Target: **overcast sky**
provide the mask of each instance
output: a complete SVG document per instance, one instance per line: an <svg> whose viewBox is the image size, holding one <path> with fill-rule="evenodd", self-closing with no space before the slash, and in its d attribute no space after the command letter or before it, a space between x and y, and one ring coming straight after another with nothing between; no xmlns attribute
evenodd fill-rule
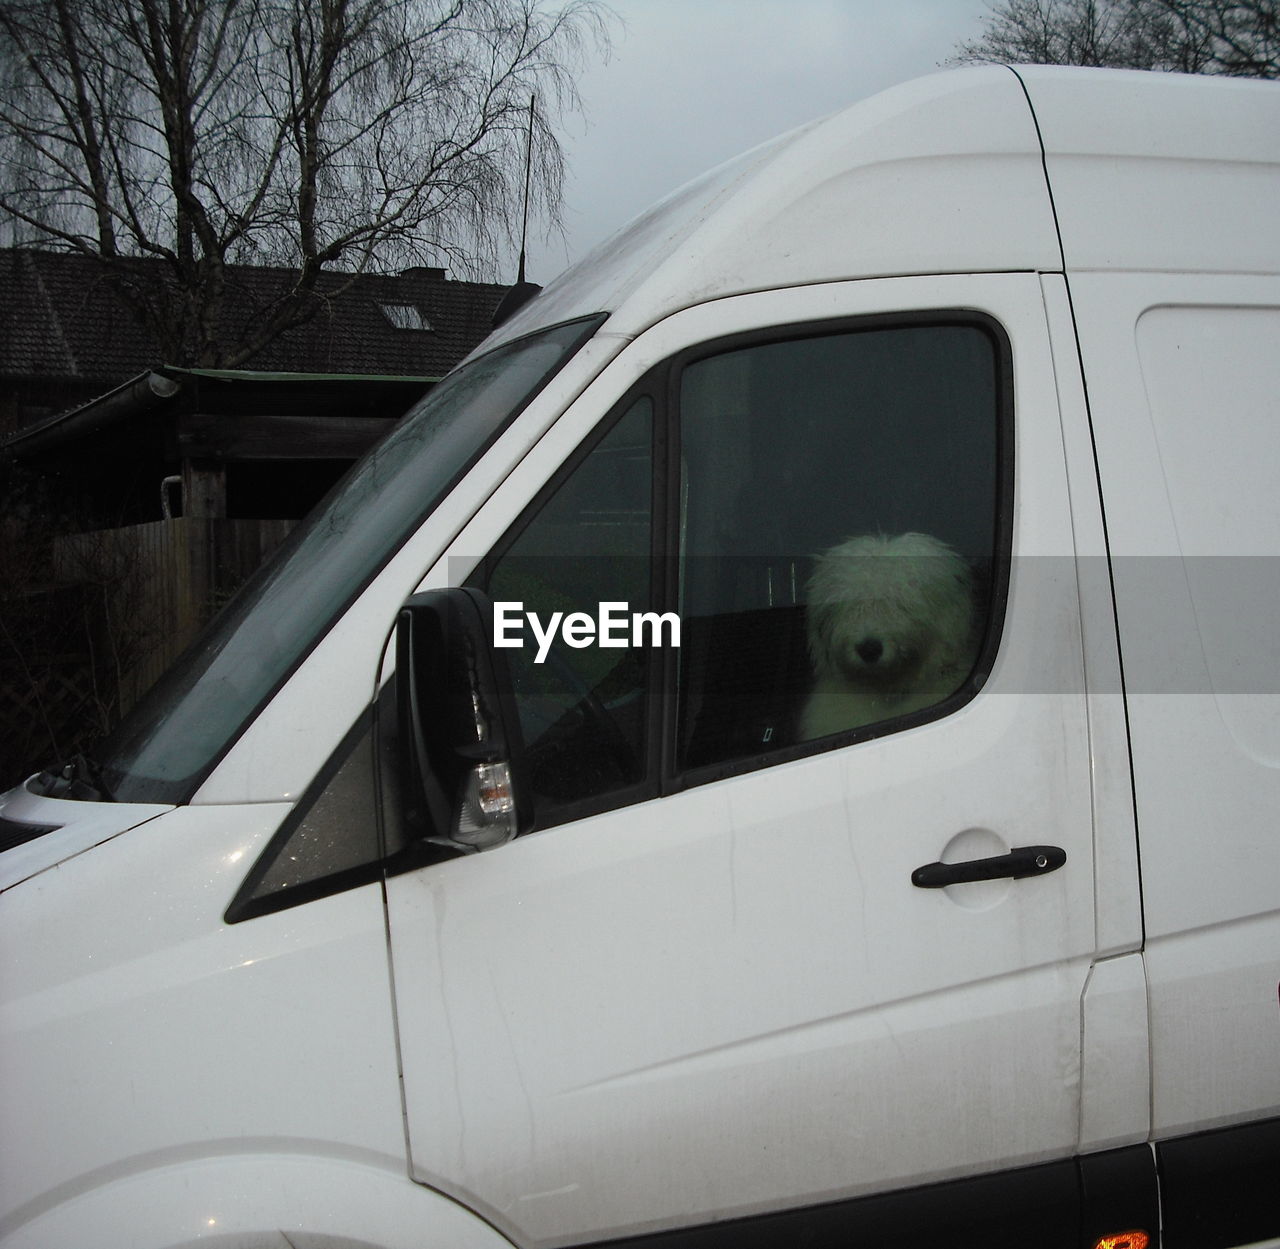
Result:
<svg viewBox="0 0 1280 1249"><path fill-rule="evenodd" d="M564 238L543 239L535 228L529 242L528 279L543 284L662 196L707 169L771 137L891 85L937 70L955 52L958 42L980 35L986 0L606 0L621 20L614 24L614 52L607 63L593 62L579 81L585 116L568 119L563 136L570 168L564 204ZM498 280L514 280L514 259Z"/></svg>

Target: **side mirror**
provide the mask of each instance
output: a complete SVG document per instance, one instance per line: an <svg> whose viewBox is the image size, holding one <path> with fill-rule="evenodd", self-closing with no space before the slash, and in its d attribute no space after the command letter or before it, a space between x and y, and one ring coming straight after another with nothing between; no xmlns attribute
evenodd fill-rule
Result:
<svg viewBox="0 0 1280 1249"><path fill-rule="evenodd" d="M508 842L531 826L531 817L522 780L523 744L507 666L493 646L493 607L486 595L474 588L454 588L417 594L402 607L397 625L396 729L401 817L408 838L472 852Z"/></svg>

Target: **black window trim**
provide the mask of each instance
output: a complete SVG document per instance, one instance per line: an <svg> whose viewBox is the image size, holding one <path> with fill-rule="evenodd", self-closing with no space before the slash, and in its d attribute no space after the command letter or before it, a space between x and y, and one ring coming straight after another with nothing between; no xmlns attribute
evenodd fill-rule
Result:
<svg viewBox="0 0 1280 1249"><path fill-rule="evenodd" d="M382 879L387 862L387 850L383 825L379 812L377 776L376 704L365 707L328 760L279 825L226 908L223 917L225 924L235 924L353 889ZM289 845L295 832L306 822L339 773L356 762L357 753L363 746L367 751L368 772L366 776L369 818L374 822L379 856L336 871L320 871L294 884L260 893L263 882Z"/></svg>
<svg viewBox="0 0 1280 1249"><path fill-rule="evenodd" d="M1040 1249L1078 1249L1130 1231L1146 1230L1154 1239L1160 1229L1160 1194L1151 1146L1140 1144L817 1204L767 1209L753 1214L593 1242L582 1249L749 1249L802 1244L815 1249L894 1245L903 1249L1036 1246ZM1178 1241L1178 1245L1225 1249L1227 1240ZM1266 1196L1250 1202L1253 1209L1262 1209Z"/></svg>

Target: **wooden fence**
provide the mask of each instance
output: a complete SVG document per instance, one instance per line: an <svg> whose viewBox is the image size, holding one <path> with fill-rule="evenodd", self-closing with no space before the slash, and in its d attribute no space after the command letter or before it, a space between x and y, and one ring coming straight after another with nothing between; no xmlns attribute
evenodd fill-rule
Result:
<svg viewBox="0 0 1280 1249"><path fill-rule="evenodd" d="M182 518L56 538L47 581L6 599L0 662L0 788L49 761L84 748L114 725L147 691L297 522Z"/></svg>
<svg viewBox="0 0 1280 1249"><path fill-rule="evenodd" d="M123 714L146 692L288 533L296 522L191 518L181 518L60 538L55 547L55 568L61 583L96 584L107 571L113 587L109 613L118 670L119 714Z"/></svg>

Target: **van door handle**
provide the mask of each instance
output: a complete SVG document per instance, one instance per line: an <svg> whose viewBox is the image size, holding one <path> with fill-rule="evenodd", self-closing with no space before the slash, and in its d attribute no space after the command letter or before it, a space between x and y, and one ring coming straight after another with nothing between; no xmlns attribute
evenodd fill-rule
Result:
<svg viewBox="0 0 1280 1249"><path fill-rule="evenodd" d="M936 862L919 867L911 875L912 884L921 888L942 888L950 885L1005 878L1018 879L1046 874L1060 868L1066 862L1066 852L1061 847L1040 845L1014 848L1008 854L950 864Z"/></svg>

